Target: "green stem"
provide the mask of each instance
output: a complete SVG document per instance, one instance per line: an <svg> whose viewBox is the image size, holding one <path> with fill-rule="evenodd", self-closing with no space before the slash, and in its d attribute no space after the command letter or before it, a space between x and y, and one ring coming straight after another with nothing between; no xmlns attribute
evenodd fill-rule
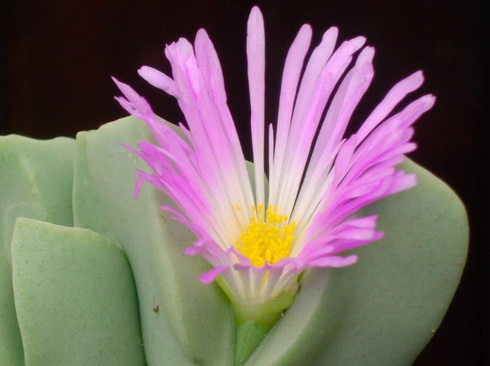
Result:
<svg viewBox="0 0 490 366"><path fill-rule="evenodd" d="M270 329L258 323L251 321L247 321L243 323L237 325L237 331L236 346L235 361L234 366L241 366L245 364L245 363L261 342L265 337Z"/></svg>

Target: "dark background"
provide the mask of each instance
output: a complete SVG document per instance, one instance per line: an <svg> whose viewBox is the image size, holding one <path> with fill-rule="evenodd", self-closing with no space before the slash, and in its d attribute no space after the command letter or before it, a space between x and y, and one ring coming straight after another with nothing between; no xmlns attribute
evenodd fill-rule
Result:
<svg viewBox="0 0 490 366"><path fill-rule="evenodd" d="M414 365L484 365L488 359L488 301L490 254L487 231L488 217L488 104L487 96L489 39L485 27L488 9L484 1L403 0L389 1L257 1L265 16L267 47L267 118L274 121L283 62L289 45L302 23L310 23L315 31L315 43L329 26L336 25L340 28L340 40L363 34L376 49L374 83L352 119L360 121L396 81L418 69L424 69L427 80L421 92L431 92L438 97L436 106L419 121L416 138L420 148L411 156L451 185L464 201L468 209L472 232L468 264L454 301L442 325ZM146 85L135 73L144 64L170 71L162 56L163 45L180 37L193 38L198 28L206 28L218 51L224 71L231 110L238 125L245 149L249 148L248 118L249 114L245 56L246 20L253 1L145 1L47 0L33 1L0 2L0 134L15 133L47 139L58 135L74 136L77 131L96 128L101 124L127 115L112 98L118 92L110 80L111 74L129 83L150 100L159 114L175 123L183 119L174 100Z"/></svg>

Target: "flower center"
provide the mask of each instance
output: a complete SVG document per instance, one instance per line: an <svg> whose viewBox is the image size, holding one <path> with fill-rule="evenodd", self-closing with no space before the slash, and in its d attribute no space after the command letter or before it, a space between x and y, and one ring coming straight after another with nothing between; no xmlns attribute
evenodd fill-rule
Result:
<svg viewBox="0 0 490 366"><path fill-rule="evenodd" d="M261 204L256 208L252 205L252 221L244 231L240 234L240 238L235 244L238 251L242 254L249 258L253 265L257 267L263 266L266 262L269 264L273 264L277 262L281 259L289 256L291 245L294 239L294 230L296 226L295 222L288 223L288 216L278 214L278 210L277 206L268 206L264 216L263 210L265 206Z"/></svg>

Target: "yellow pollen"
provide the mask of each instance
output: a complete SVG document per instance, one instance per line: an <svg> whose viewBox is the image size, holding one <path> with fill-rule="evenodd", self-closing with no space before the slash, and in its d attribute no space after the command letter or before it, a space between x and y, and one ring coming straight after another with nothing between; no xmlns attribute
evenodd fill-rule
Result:
<svg viewBox="0 0 490 366"><path fill-rule="evenodd" d="M265 205L261 204L256 208L252 205L252 221L244 231L240 234L240 238L235 244L238 251L250 259L253 265L259 267L266 263L273 264L284 258L288 257L290 254L291 245L294 239L295 222L288 223L288 216L278 214L278 210L277 206L268 206L264 217L263 210Z"/></svg>

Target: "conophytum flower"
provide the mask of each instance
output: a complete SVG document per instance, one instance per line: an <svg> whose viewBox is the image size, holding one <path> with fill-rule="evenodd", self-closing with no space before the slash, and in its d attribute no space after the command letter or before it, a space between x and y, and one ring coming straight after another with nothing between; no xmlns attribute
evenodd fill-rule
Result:
<svg viewBox="0 0 490 366"><path fill-rule="evenodd" d="M310 267L345 267L358 261L356 254L341 254L380 239L384 233L376 231L376 216L358 217L359 210L372 202L416 185L416 177L395 168L416 146L412 141L414 122L435 103L434 95L424 95L396 113L392 111L408 94L419 88L423 81L422 72L416 72L396 84L367 118L356 133L345 137L347 127L353 112L372 81L374 48L365 45L365 37L357 37L342 43L336 48L338 29L333 27L326 31L320 43L306 60L312 36L310 25L302 26L288 52L283 73L277 121L266 125L264 114L265 98L265 43L263 18L259 8L253 7L248 22L247 49L253 156L253 175L249 171L227 103L223 75L215 49L205 30L198 30L194 45L182 38L166 47L165 54L172 67L172 77L145 65L138 72L146 81L176 98L188 125L179 124L184 135L179 135L156 116L147 101L126 84L116 81L124 96L116 98L127 111L147 123L155 138L156 144L144 140L133 151L147 163L152 172L138 171L135 195L145 180L172 198L176 207L162 207L193 231L198 240L186 250L187 255L200 254L214 267L198 278L204 285L216 281L231 299L238 323L250 320L270 327L293 300L301 273Z"/></svg>

